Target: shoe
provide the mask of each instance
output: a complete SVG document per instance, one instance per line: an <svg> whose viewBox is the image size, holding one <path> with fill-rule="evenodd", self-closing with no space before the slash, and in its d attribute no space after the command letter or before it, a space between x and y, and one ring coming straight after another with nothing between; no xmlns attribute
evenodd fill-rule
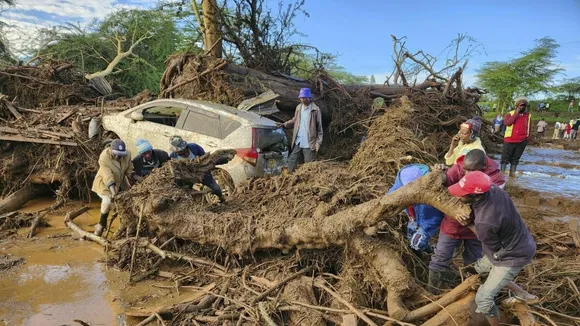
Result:
<svg viewBox="0 0 580 326"><path fill-rule="evenodd" d="M507 164L501 164L501 168L499 169L501 169L501 173L504 174L505 174L506 168L507 168Z"/></svg>
<svg viewBox="0 0 580 326"><path fill-rule="evenodd" d="M95 227L94 234L100 237L102 234L105 228L100 224L97 224Z"/></svg>
<svg viewBox="0 0 580 326"><path fill-rule="evenodd" d="M510 167L509 177L515 178L516 176L517 164L511 164Z"/></svg>
<svg viewBox="0 0 580 326"><path fill-rule="evenodd" d="M441 290L443 286L443 272L429 270L429 274L427 290L432 294L437 295L441 293Z"/></svg>

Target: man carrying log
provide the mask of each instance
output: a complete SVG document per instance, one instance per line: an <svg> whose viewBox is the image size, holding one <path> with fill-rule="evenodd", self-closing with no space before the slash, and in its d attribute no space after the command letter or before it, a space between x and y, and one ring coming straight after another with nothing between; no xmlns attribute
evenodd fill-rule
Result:
<svg viewBox="0 0 580 326"><path fill-rule="evenodd" d="M496 296L504 287L514 292L517 299L530 303L538 299L519 287L512 281L526 265L530 263L535 253L536 245L528 229L507 193L494 184L491 178L486 174L480 171L474 171L468 173L457 183L447 188L450 194L459 198L462 202L471 206L472 211L471 215L461 215L457 217L460 222L470 226L481 242L484 256L477 261L474 267L479 274L487 275L487 279L478 289L475 300L477 305L476 313L483 313L491 326L499 325L499 311L494 301Z"/></svg>
<svg viewBox="0 0 580 326"><path fill-rule="evenodd" d="M429 265L429 275L428 288L433 294L438 294L444 283L445 276L449 274L452 260L454 256L454 249L463 244L463 250L462 255L464 267L472 264L482 257L482 245L475 234L466 226L462 225L454 219L446 215L441 224L439 236L434 255L431 258ZM454 165L449 169L443 164L436 165L436 169L445 170L444 183L447 187L458 183L465 174L472 171L480 171L486 174L490 177L494 184L503 189L505 185L505 176L500 172L498 164L487 156L482 150L477 149L473 149L464 156L459 157Z"/></svg>
<svg viewBox="0 0 580 326"><path fill-rule="evenodd" d="M448 166L450 166L454 164L460 156L467 154L470 150L479 149L485 151L479 137L482 122L480 117L476 116L473 118L468 120L464 123L461 124L459 133L453 137L448 151L445 156L445 161Z"/></svg>
<svg viewBox="0 0 580 326"><path fill-rule="evenodd" d="M316 156L322 142L323 137L323 133L321 112L318 106L312 102L311 92L309 88L301 88L299 95L301 103L297 107L293 119L278 125L286 128L294 125L292 141L291 145L292 151L289 158L288 169L290 173L294 172L299 161L303 159L305 163L316 161Z"/></svg>
<svg viewBox="0 0 580 326"><path fill-rule="evenodd" d="M157 149L153 149L152 145L146 140L142 139L138 139L136 143L137 150L139 154L133 159L133 166L135 171L137 175L144 177L150 174L153 169L161 167L162 165L170 159L168 153L162 150Z"/></svg>
<svg viewBox="0 0 580 326"><path fill-rule="evenodd" d="M205 154L205 150L200 146L194 143L188 143L179 136L173 136L170 140L171 147L170 150L171 151L170 156L171 159L194 159L202 156ZM203 177L202 184L206 186L211 189L212 193L218 197L221 203L225 202L225 198L220 187L217 183L213 177L210 172L206 172Z"/></svg>
<svg viewBox="0 0 580 326"><path fill-rule="evenodd" d="M429 205L423 204L416 204L406 208L405 212L409 218L407 226L407 236L410 244L409 245L412 250L419 252L432 253L433 249L429 241L436 233L443 218L444 214L438 210ZM429 167L423 164L411 164L402 168L398 173L394 184L388 192L390 193L428 173Z"/></svg>
<svg viewBox="0 0 580 326"><path fill-rule="evenodd" d="M101 153L98 161L99 165L99 169L93 183L92 190L101 198L100 219L94 230L95 235L100 237L107 225L107 220L113 201L122 187L128 188L129 184L126 182L125 177L129 178L138 182L143 178L134 172L130 153L126 148L125 144L121 139L116 139L111 142L110 147L104 149Z"/></svg>

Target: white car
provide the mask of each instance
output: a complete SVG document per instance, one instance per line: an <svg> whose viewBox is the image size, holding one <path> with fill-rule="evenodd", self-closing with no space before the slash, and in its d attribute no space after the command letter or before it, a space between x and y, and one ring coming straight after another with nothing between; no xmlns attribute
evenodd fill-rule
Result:
<svg viewBox="0 0 580 326"><path fill-rule="evenodd" d="M135 107L113 115L104 115L102 122L104 129L114 133L125 142L132 155L136 155L136 141L141 138L149 141L155 149L169 151L170 145L169 138L175 135L181 136L186 142L199 144L207 153L220 149L236 149L237 153L234 159L226 164L217 166L219 169L213 173L221 187L235 186L251 177L278 174L287 163L288 151L288 142L284 131L273 121L252 112L243 111L224 105L202 101L179 99L159 99Z"/></svg>

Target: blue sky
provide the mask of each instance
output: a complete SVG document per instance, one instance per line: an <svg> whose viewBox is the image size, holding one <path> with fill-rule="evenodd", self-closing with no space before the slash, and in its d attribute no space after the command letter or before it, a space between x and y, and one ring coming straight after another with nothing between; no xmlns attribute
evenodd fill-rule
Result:
<svg viewBox="0 0 580 326"><path fill-rule="evenodd" d="M300 16L296 20L297 29L307 35L299 42L314 45L322 51L340 54L339 63L352 73L363 75L375 75L377 82L383 82L385 77L392 69L392 48L391 33L398 37L407 36L407 46L411 52L421 49L438 56L459 32L469 34L484 45L486 52L471 59L464 78L469 83L473 82L474 70L484 62L495 60L506 60L533 46L534 40L546 36L553 37L560 45L558 63L565 69L568 77L580 76L580 0L561 0L543 1L539 0L483 1L429 1L409 0L403 1L359 0L306 0L305 10L310 14L309 18ZM157 0L17 0L19 6L1 14L1 18L25 30L13 33L12 38L25 39L23 35L41 26L71 21L87 24L94 18L101 18L116 8L127 7L151 7ZM278 0L266 0L276 7Z"/></svg>

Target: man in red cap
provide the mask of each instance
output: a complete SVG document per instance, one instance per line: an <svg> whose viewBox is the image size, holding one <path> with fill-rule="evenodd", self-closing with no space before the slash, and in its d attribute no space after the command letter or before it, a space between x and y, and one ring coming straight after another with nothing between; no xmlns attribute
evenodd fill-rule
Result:
<svg viewBox="0 0 580 326"><path fill-rule="evenodd" d="M448 279L454 279L453 273L450 267L454 256L454 250L463 244L462 255L464 266L471 265L482 257L482 246L476 235L466 226L462 225L454 219L446 215L440 226L440 232L434 254L431 257L429 264L429 291L435 294L439 294L440 289L444 288ZM437 169L445 170L445 181L444 185L448 187L457 183L463 178L466 173L473 171L481 171L491 177L493 183L501 188L505 185L505 176L500 172L499 165L493 160L488 157L485 152L479 149L472 149L466 155L459 157L454 165L449 169L443 164L439 164L434 167Z"/></svg>
<svg viewBox="0 0 580 326"><path fill-rule="evenodd" d="M470 205L472 211L470 215L456 216L460 222L470 226L481 242L484 256L475 263L474 267L479 274L487 275L486 281L478 289L475 300L477 305L476 312L484 314L491 326L499 325L499 312L494 300L497 295L504 287L514 292L516 298L529 303L538 299L519 287L512 281L527 264L531 262L536 250L536 245L529 230L526 226L508 194L494 184L488 175L480 171L474 171L468 173L457 183L447 188L450 194L458 198L464 203Z"/></svg>

